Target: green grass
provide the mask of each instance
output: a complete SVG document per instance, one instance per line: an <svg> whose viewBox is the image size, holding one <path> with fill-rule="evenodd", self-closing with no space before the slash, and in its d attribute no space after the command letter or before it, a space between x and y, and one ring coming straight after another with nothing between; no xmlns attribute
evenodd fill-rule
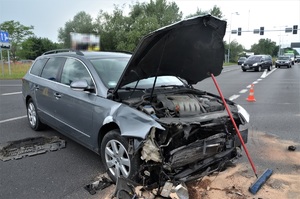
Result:
<svg viewBox="0 0 300 199"><path fill-rule="evenodd" d="M30 67L32 65L28 64L12 63L10 65L11 72L9 75L9 68L8 64L3 64L3 69L1 63L0 66L0 79L21 79L26 73Z"/></svg>
<svg viewBox="0 0 300 199"><path fill-rule="evenodd" d="M3 66L4 70L2 69L2 65L0 64L1 71L0 75L0 79L21 79L26 73L30 67L32 65L28 64L13 63L10 65L11 69L11 74L9 74L9 71L8 64L4 64ZM236 63L224 63L223 66L236 65Z"/></svg>

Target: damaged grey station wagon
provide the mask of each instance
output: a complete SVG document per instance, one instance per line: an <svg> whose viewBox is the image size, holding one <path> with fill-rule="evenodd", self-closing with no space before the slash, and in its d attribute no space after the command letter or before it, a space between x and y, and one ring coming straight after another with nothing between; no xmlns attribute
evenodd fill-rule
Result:
<svg viewBox="0 0 300 199"><path fill-rule="evenodd" d="M115 181L121 176L146 185L160 185L168 180L185 182L201 177L217 170L221 170L225 164L236 158L239 154L238 149L242 147L232 123L219 96L194 88L193 85L206 78L212 74L216 76L221 74L224 56L223 38L226 30L226 22L208 15L187 19L163 28L156 30L143 38L133 54L118 52L85 52L73 50L56 50L47 52L37 58L28 72L23 79L22 93L27 109L28 122L33 130L40 130L45 125L50 126L65 135L71 138L100 155L110 177ZM247 143L249 115L242 107L229 100L225 100L241 133L243 140Z"/></svg>

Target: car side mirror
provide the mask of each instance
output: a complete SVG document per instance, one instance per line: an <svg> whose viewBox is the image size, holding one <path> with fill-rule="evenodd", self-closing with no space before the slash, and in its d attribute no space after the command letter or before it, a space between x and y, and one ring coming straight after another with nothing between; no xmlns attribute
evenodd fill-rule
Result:
<svg viewBox="0 0 300 199"><path fill-rule="evenodd" d="M94 87L90 86L89 85L87 81L85 80L79 80L72 82L70 85L70 86L73 90L80 91L94 91Z"/></svg>

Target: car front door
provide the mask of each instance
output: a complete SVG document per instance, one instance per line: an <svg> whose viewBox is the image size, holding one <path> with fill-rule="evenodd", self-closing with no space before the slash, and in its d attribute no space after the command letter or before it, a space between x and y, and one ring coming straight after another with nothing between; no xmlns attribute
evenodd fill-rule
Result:
<svg viewBox="0 0 300 199"><path fill-rule="evenodd" d="M73 90L70 86L71 83L78 80L86 80L90 86L95 86L91 76L89 72L85 66L80 60L73 58L68 58L65 63L62 72L61 76L61 80L59 96L57 96L57 101L58 115L59 119L63 124L63 131L78 141L85 145L92 143L89 141L92 136L91 134L93 125L93 112L94 108L93 103L96 99L96 94L92 92L88 92Z"/></svg>

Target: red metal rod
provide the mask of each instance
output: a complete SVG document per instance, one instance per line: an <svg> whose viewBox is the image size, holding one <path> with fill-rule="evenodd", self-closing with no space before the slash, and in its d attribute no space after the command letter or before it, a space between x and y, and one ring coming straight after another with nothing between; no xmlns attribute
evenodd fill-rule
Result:
<svg viewBox="0 0 300 199"><path fill-rule="evenodd" d="M233 124L237 134L240 140L245 152L250 163L254 173L257 178L257 174L255 166L247 149L243 140L240 132L234 120L230 110L229 109L224 97L216 80L216 79L212 73L211 72L211 76L218 91L225 107L228 114Z"/></svg>

